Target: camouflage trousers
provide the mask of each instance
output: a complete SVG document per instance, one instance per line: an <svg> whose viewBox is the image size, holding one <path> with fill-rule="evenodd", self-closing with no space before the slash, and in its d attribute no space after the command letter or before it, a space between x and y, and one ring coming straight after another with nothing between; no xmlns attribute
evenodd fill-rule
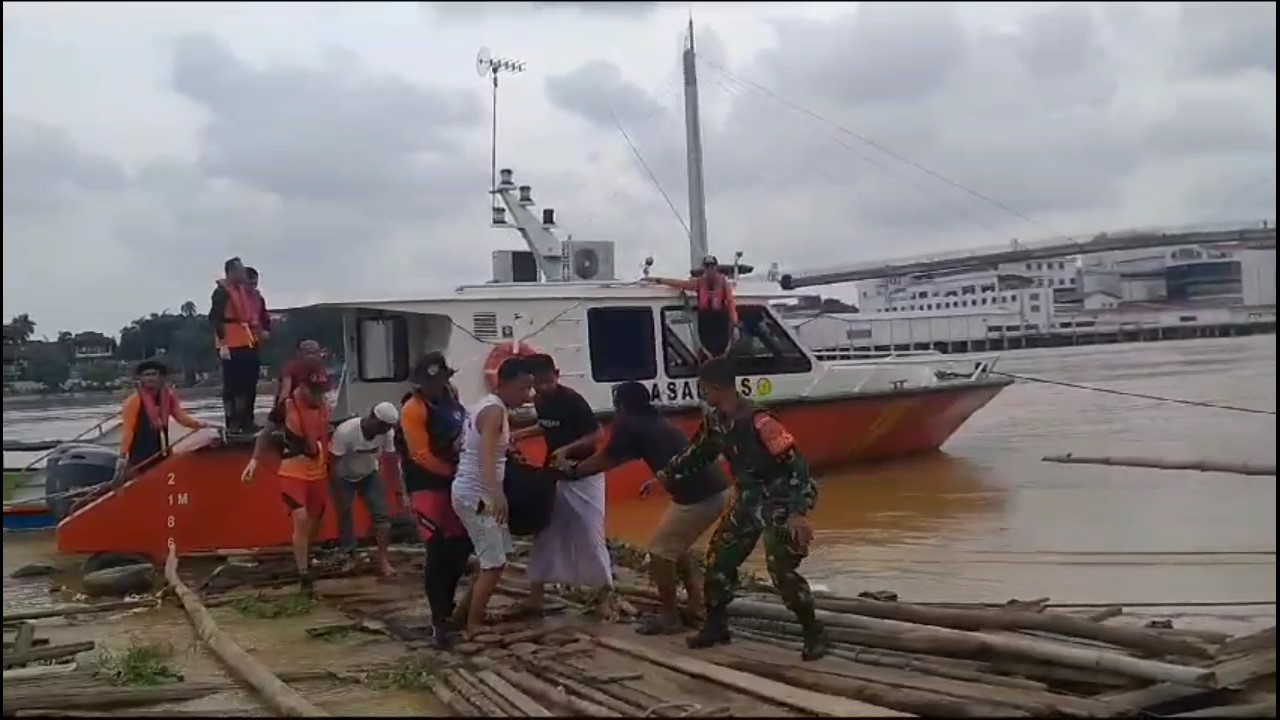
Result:
<svg viewBox="0 0 1280 720"><path fill-rule="evenodd" d="M807 549L796 549L788 525L789 516L784 508L766 509L758 502L745 502L739 497L714 531L707 552L707 564L704 581L705 602L708 612L727 608L740 587L739 569L752 553L757 543L763 535L768 575L785 605L794 613L803 625L810 625L815 619L814 602L809 584L798 572L799 565L807 554Z"/></svg>

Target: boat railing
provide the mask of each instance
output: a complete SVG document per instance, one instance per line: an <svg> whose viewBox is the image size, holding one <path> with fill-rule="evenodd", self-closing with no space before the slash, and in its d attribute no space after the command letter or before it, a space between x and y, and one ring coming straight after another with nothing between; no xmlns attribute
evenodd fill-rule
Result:
<svg viewBox="0 0 1280 720"><path fill-rule="evenodd" d="M883 373L878 371L904 367L916 370L920 386L932 386L945 382L949 384L982 381L991 374L1000 357L998 353L988 353L956 356L929 351L893 353L876 358L823 361L821 369L801 394L805 398L816 390L825 379L833 373L845 375L857 372L861 375L850 390L855 393L865 391L870 381L883 379ZM890 380L890 386L894 389L905 389L910 378ZM814 353L821 360L821 354Z"/></svg>
<svg viewBox="0 0 1280 720"><path fill-rule="evenodd" d="M114 431L122 422L121 413L117 411L111 415L103 418L96 423L75 436L54 447L49 449L30 461L19 470L23 473L28 472L40 463L46 460L64 444L83 440L87 442L96 442ZM99 431L93 438L85 440L85 438L95 432Z"/></svg>

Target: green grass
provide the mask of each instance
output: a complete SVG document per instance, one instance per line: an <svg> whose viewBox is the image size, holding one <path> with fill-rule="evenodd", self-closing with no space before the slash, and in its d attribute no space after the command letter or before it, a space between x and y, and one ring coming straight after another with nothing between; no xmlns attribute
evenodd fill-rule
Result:
<svg viewBox="0 0 1280 720"><path fill-rule="evenodd" d="M279 597L270 597L260 594L241 597L230 603L230 607L244 616L265 619L270 619L298 617L311 613L318 605L318 601L312 596L301 594Z"/></svg>
<svg viewBox="0 0 1280 720"><path fill-rule="evenodd" d="M134 639L123 652L115 653L104 651L100 653L98 660L99 671L109 676L114 684L122 686L153 686L182 680L181 674L166 663L173 653L173 647L166 643L151 643L141 642Z"/></svg>
<svg viewBox="0 0 1280 720"><path fill-rule="evenodd" d="M388 670L377 672L370 675L367 681L368 685L377 689L388 689L392 688L408 690L425 689L432 678L445 668L445 664L441 661L417 657L408 657L402 659L396 666Z"/></svg>

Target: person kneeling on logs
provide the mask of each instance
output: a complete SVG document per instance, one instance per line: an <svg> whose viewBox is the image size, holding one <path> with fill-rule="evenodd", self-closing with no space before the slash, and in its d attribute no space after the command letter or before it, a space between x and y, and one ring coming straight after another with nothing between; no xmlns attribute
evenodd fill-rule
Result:
<svg viewBox="0 0 1280 720"><path fill-rule="evenodd" d="M252 482L260 459L272 442L272 434L279 431L283 434L282 458L277 473L283 501L289 512L293 523L293 553L303 593L314 593L314 581L310 572L309 551L328 503L328 446L330 442L330 413L326 397L330 378L322 366L315 364L303 384L269 413L267 426L257 435L252 457L242 473L242 482Z"/></svg>
<svg viewBox="0 0 1280 720"><path fill-rule="evenodd" d="M672 500L649 543L650 569L661 605L658 615L647 618L637 627L637 633L649 635L678 633L683 630L676 593L677 575L683 575L690 609L700 617L705 606L702 590L702 577L689 551L698 538L718 520L732 497L727 479L718 464L710 463L703 471L686 473L681 480L665 486ZM604 472L632 460L642 459L655 474L690 445L687 436L652 405L649 390L640 382L624 382L614 389L615 418L606 447L581 462L565 461L559 465L574 478ZM647 497L659 482L652 478L641 485L641 497Z"/></svg>
<svg viewBox="0 0 1280 720"><path fill-rule="evenodd" d="M113 488L118 488L130 476L135 475L167 455L170 449L169 432L171 419L192 430L206 428L210 425L191 416L183 408L168 382L168 368L162 360L150 359L140 362L135 370L138 384L136 391L126 398L120 413L122 430L121 451L113 481Z"/></svg>
<svg viewBox="0 0 1280 720"><path fill-rule="evenodd" d="M426 548L424 589L431 616L433 645L439 650L450 646L449 631L460 629L466 618L466 605L455 605L456 588L466 572L473 549L472 542L452 506L450 493L458 463L461 438L466 412L450 379L454 373L441 352L425 354L416 365L410 379L412 390L402 403L400 431L396 435L396 446L401 459L402 475L413 513Z"/></svg>
<svg viewBox="0 0 1280 720"><path fill-rule="evenodd" d="M737 482L737 494L731 508L715 530L709 546L704 591L706 606L706 623L686 642L690 648L705 648L731 641L727 609L740 585L739 568L747 559L763 534L768 574L784 603L796 616L804 634L803 660L815 660L827 654L827 638L817 616L809 584L796 570L808 551L813 532L806 514L816 505L817 489L791 435L773 415L759 409L737 392L734 369L728 358L715 358L704 363L698 371L698 384L709 406L690 446L655 476L665 486L676 486L693 474L704 470L723 452Z"/></svg>
<svg viewBox="0 0 1280 720"><path fill-rule="evenodd" d="M699 346L699 359L703 360L726 355L733 343L739 320L733 290L728 278L721 272L718 259L709 255L703 259L700 276L687 279L653 278L652 282L695 294L697 326Z"/></svg>

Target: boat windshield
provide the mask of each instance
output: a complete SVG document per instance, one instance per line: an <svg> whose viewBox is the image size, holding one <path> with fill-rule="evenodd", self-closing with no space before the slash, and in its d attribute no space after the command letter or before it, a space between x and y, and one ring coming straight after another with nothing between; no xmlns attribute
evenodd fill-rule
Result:
<svg viewBox="0 0 1280 720"><path fill-rule="evenodd" d="M738 304L739 335L730 352L741 375L769 375L806 373L811 371L812 364L810 359L768 308L762 305ZM685 306L669 306L663 309L663 356L667 376L671 378L687 378L696 376L698 342L696 338L695 313Z"/></svg>

